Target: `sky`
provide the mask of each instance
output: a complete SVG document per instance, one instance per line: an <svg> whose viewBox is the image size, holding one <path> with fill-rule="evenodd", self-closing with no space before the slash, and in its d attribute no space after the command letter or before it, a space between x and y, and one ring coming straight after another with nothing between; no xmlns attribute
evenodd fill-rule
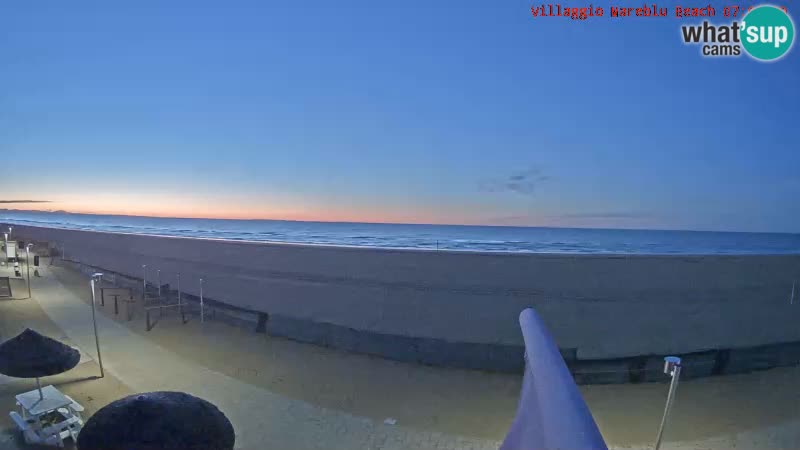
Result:
<svg viewBox="0 0 800 450"><path fill-rule="evenodd" d="M682 44L679 26L694 19L658 18L593 19L533 18L529 9L542 3L516 0L357 1L141 0L125 2L44 0L0 3L0 152L6 159L5 175L0 181L0 201L45 200L49 203L7 203L9 208L178 217L256 218L305 220L800 232L800 59L796 46L782 61L766 64L748 58L704 59L698 47Z"/></svg>

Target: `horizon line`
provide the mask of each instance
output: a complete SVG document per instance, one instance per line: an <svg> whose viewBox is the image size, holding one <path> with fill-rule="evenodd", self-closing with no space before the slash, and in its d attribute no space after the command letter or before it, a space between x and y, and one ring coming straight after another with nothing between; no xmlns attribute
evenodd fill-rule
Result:
<svg viewBox="0 0 800 450"><path fill-rule="evenodd" d="M67 214L89 216L129 217L133 218L156 219L199 220L221 221L228 220L247 222L264 221L308 223L341 224L401 225L434 226L482 227L517 228L532 228L586 230L629 231L690 232L756 234L777 234L800 235L800 232L762 231L738 231L703 229L671 228L601 227L594 227L527 225L477 224L441 223L407 222L358 221L334 220L308 220L264 218L238 218L188 217L126 214L75 212L63 210L36 210L0 208L0 212L10 212L57 214ZM44 204L49 201L36 201Z"/></svg>

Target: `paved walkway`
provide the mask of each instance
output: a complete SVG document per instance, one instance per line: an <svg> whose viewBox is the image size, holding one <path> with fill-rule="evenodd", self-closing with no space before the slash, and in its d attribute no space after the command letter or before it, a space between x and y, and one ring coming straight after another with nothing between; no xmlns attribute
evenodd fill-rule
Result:
<svg viewBox="0 0 800 450"><path fill-rule="evenodd" d="M134 333L97 311L97 320L105 369L135 391L176 390L187 392L208 400L217 405L235 425L237 449L280 448L297 450L314 449L496 449L500 443L388 425L372 420L318 407L308 403L287 398L245 383L188 361ZM41 276L34 282L34 298L53 322L59 326L73 343L92 357L96 357L90 305L75 296L44 268Z"/></svg>

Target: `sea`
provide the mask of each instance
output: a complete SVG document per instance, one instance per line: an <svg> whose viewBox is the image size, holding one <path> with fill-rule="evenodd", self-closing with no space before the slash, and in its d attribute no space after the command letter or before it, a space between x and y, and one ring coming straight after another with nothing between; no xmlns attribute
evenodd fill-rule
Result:
<svg viewBox="0 0 800 450"><path fill-rule="evenodd" d="M366 247L452 251L506 252L574 254L800 254L800 234L653 230L488 226L363 223L173 218L81 214L58 212L39 212L0 210L0 223L69 229L214 239Z"/></svg>

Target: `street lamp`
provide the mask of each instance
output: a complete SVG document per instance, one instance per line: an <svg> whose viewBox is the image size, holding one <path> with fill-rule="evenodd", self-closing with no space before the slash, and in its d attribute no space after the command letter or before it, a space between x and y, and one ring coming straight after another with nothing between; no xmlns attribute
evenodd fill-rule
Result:
<svg viewBox="0 0 800 450"><path fill-rule="evenodd" d="M682 367L681 362L681 358L673 356L668 356L664 358L665 363L664 368L664 373L671 376L671 381L662 421L660 425L654 449L659 450L661 445L664 430L675 398L675 394L678 384Z"/></svg>
<svg viewBox="0 0 800 450"><path fill-rule="evenodd" d="M200 286L200 303L201 319L201 323L204 323L204 298L203 287L204 281L201 277L199 280Z"/></svg>
<svg viewBox="0 0 800 450"><path fill-rule="evenodd" d="M104 274L100 273L94 273L91 278L91 283L90 281L92 296L92 315L96 347L100 369L100 378L104 378L104 371L99 343L99 339L98 335L96 319L96 305L95 282L101 280Z"/></svg>
<svg viewBox="0 0 800 450"><path fill-rule="evenodd" d="M143 288L142 299L143 303L146 303L147 285L147 265L143 263L142 267L143 273Z"/></svg>
<svg viewBox="0 0 800 450"><path fill-rule="evenodd" d="M26 246L26 268L27 274L28 294L28 298L31 298L31 292L30 269L30 250L33 245L32 243L28 243Z"/></svg>

